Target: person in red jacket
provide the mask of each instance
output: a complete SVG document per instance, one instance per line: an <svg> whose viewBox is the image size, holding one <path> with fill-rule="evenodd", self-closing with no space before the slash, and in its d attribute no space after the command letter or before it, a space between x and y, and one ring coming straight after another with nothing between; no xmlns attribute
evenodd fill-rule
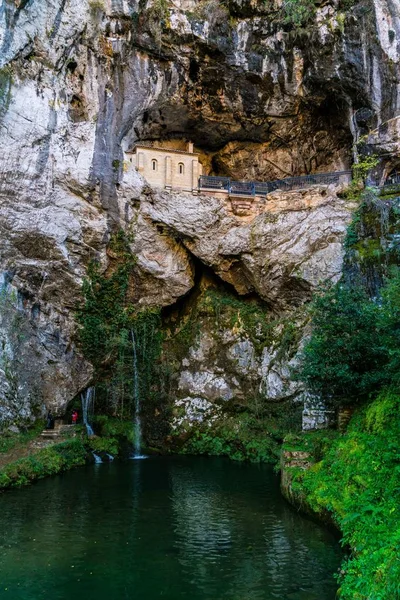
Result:
<svg viewBox="0 0 400 600"><path fill-rule="evenodd" d="M72 424L75 425L77 424L78 416L78 412L75 410L73 410L72 415Z"/></svg>

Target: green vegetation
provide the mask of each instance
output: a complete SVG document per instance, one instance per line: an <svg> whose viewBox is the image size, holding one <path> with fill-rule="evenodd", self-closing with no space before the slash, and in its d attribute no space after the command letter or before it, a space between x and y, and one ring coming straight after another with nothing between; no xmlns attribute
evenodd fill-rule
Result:
<svg viewBox="0 0 400 600"><path fill-rule="evenodd" d="M133 429L131 420L124 420L111 417L107 415L95 415L93 422L97 434L102 437L127 439L126 440L133 442Z"/></svg>
<svg viewBox="0 0 400 600"><path fill-rule="evenodd" d="M134 431L131 419L121 419L102 414L93 416L92 424L96 432L96 436L87 439L85 443L92 451L99 452L105 452L114 456L119 455L122 449L127 445L131 446L134 442Z"/></svg>
<svg viewBox="0 0 400 600"><path fill-rule="evenodd" d="M96 437L89 438L87 444L91 450L97 453L104 452L113 456L118 455L119 451L119 444L117 439L112 437Z"/></svg>
<svg viewBox="0 0 400 600"><path fill-rule="evenodd" d="M312 324L313 328L311 337L303 350L302 365L299 376L313 394L322 398L329 404L351 404L364 400L381 385L387 382L385 367L388 359L388 350L382 345L382 310L380 306L369 299L364 290L359 286L349 287L339 283L315 299L311 308Z"/></svg>
<svg viewBox="0 0 400 600"><path fill-rule="evenodd" d="M26 444L37 437L44 427L44 423L42 420L38 420L33 427L21 432L17 434L5 431L2 431L0 438L0 453L4 454L10 451L19 446L22 446Z"/></svg>
<svg viewBox="0 0 400 600"><path fill-rule="evenodd" d="M76 466L84 465L88 460L92 460L91 452L110 454L116 456L130 447L133 442L133 429L131 420L123 420L105 415L97 415L93 420L97 436L87 438L86 429L82 426L73 427L73 431L63 434L65 439L61 442L38 450L31 442L39 437L44 425L43 421L38 421L33 427L20 434L10 433L2 433L0 444L0 461L3 465L0 469L0 490L25 485L47 476L57 474Z"/></svg>
<svg viewBox="0 0 400 600"><path fill-rule="evenodd" d="M379 158L375 155L363 155L365 156L360 156L358 162L354 164L352 168L353 172L353 178L356 182L359 181L365 182L372 169L379 164ZM361 144L365 143L362 139Z"/></svg>
<svg viewBox="0 0 400 600"><path fill-rule="evenodd" d="M157 391L153 387L153 380L158 381L155 372L159 365L159 359L161 352L160 311L156 309L138 309L129 303L128 294L130 282L136 260L129 250L129 241L125 233L120 231L111 238L109 248L113 261L111 273L106 275L101 272L98 264L91 262L83 287L84 301L77 311L77 319L80 326L79 341L85 356L92 362L96 370L96 402L100 409L122 419L129 417L134 411L133 372L136 352L140 397L149 404Z"/></svg>
<svg viewBox="0 0 400 600"><path fill-rule="evenodd" d="M0 471L0 489L22 486L47 476L56 474L76 466L84 465L86 461L87 451L82 441L77 439L62 442L43 449L28 457L22 458L3 467Z"/></svg>
<svg viewBox="0 0 400 600"><path fill-rule="evenodd" d="M211 330L230 330L234 333L242 333L250 339L257 353L261 354L264 347L276 343L279 347L280 355L288 353L296 347L302 332L301 323L304 316L304 310L300 309L289 317L277 318L270 313L262 303L256 300L243 299L221 288L209 287L202 294L198 301L191 306L188 314L184 315L180 322L179 328L172 327L168 342L174 343L176 353L183 358L189 347L195 344L203 322L211 321Z"/></svg>
<svg viewBox="0 0 400 600"><path fill-rule="evenodd" d="M213 456L220 455L225 456L238 461L248 460L252 462L267 462L275 464L279 456L279 445L277 441L265 431L259 432L255 435L254 430L241 424L240 428L236 431L230 428L229 420L221 425L222 426L211 429L200 430L198 428L181 449L181 454L197 454Z"/></svg>
<svg viewBox="0 0 400 600"><path fill-rule="evenodd" d="M206 423L203 427L198 427L176 442L181 454L189 454L223 455L238 461L248 460L252 462L268 462L276 465L279 461L281 441L287 432L299 432L301 425L301 407L289 402L268 405L263 401L250 400L246 409L236 414L225 414L223 418L214 422L211 429Z"/></svg>
<svg viewBox="0 0 400 600"><path fill-rule="evenodd" d="M10 67L6 66L0 70L0 118L2 118L7 111L10 104L11 98L12 76L12 72Z"/></svg>
<svg viewBox="0 0 400 600"><path fill-rule="evenodd" d="M312 21L315 15L316 9L314 0L284 0L283 5L283 20L285 24L289 24L295 28L302 28Z"/></svg>
<svg viewBox="0 0 400 600"><path fill-rule="evenodd" d="M397 393L382 391L375 401L358 411L352 420L347 432L343 435L333 434L329 437L320 433L303 434L301 443L296 439L289 439L284 449L310 450L315 462L309 470L289 469L293 476L292 489L299 498L303 498L314 512L323 516L326 512L331 514L343 533L343 543L350 546L352 552L348 560L344 563L340 578L340 599L345 600L396 600L400 597L400 475L398 438L400 429L400 398ZM323 446L316 454L314 439L322 436L324 440Z"/></svg>
<svg viewBox="0 0 400 600"><path fill-rule="evenodd" d="M93 364L98 369L106 359L111 360L116 358L120 342L120 335L127 329L128 316L126 306L126 299L130 274L135 262L134 257L130 254L128 243L123 233L118 233L111 239L110 247L117 257L119 261L113 273L107 277L102 273L98 264L94 262L90 263L87 276L83 284L84 303L78 308L77 319L81 327L79 333L79 340L85 355Z"/></svg>
<svg viewBox="0 0 400 600"><path fill-rule="evenodd" d="M312 393L323 398L329 404L337 405L364 402L379 391L383 386L397 385L400 362L397 334L400 323L400 277L398 268L399 256L398 232L400 225L400 212L397 200L383 202L370 190L366 190L362 196L362 202L348 230L345 245L347 253L346 268L352 275L330 289L323 290L315 299L310 308L313 330L311 337L304 349L302 365L299 376L305 382Z"/></svg>
<svg viewBox="0 0 400 600"><path fill-rule="evenodd" d="M353 271L353 277L357 271L370 296L375 296L379 293L377 288L382 285L385 278L389 276L393 266L399 265L400 253L399 233L400 229L400 211L399 198L381 198L374 189L367 188L361 195L361 204L353 216L353 220L349 227L345 241L346 255L346 269Z"/></svg>
<svg viewBox="0 0 400 600"><path fill-rule="evenodd" d="M104 0L89 0L89 7L92 13L96 14L98 12L104 12L105 10Z"/></svg>
<svg viewBox="0 0 400 600"><path fill-rule="evenodd" d="M362 154L365 143L365 139L361 139L354 148L358 157L358 162L353 164L352 169L352 180L350 185L345 192L345 196L348 200L357 202L361 200L362 203L366 195L371 194L375 197L375 192L374 188L366 186L367 179L370 174L371 170L379 164L379 157L374 154L372 155L368 155Z"/></svg>
<svg viewBox="0 0 400 600"><path fill-rule="evenodd" d="M169 16L169 6L167 0L153 0L151 7L152 16L165 24L168 22Z"/></svg>
<svg viewBox="0 0 400 600"><path fill-rule="evenodd" d="M382 201L368 188L362 195L362 202L348 230L346 241L348 275L344 281L320 293L311 305L312 334L304 349L300 377L311 391L332 406L358 405L346 433L315 433L287 436L284 445L284 481L289 481L288 496L306 510L310 509L323 519L330 515L343 533L343 543L350 547L351 554L344 564L339 578L340 590L339 597L343 600L395 600L400 598L400 475L398 441L400 426L400 398L399 394L400 348L398 333L400 329L400 280L398 243L399 219L398 200ZM304 465L290 466L290 456L296 456L296 452L304 453ZM370 279L376 282L371 288Z"/></svg>

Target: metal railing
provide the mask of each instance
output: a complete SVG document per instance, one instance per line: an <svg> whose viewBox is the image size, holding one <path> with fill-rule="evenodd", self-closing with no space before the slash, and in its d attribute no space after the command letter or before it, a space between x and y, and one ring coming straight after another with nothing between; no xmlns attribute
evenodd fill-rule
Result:
<svg viewBox="0 0 400 600"><path fill-rule="evenodd" d="M393 185L400 185L400 173L394 173L388 177L384 184L384 187L388 185L388 186Z"/></svg>
<svg viewBox="0 0 400 600"><path fill-rule="evenodd" d="M201 175L199 179L199 190L222 191L234 196L264 196L273 191L281 189L287 191L306 188L315 185L326 185L338 183L349 183L351 180L351 171L341 171L337 172L323 173L311 175L293 177L267 182L238 182L226 177L218 177Z"/></svg>
<svg viewBox="0 0 400 600"><path fill-rule="evenodd" d="M223 177L205 176L201 175L199 179L199 188L201 189L208 190L229 191L230 187L230 182L231 182L230 178Z"/></svg>
<svg viewBox="0 0 400 600"><path fill-rule="evenodd" d="M392 188L390 187L398 188L400 185L400 173L394 173L387 177L384 183L381 185L380 181L374 177L368 177L365 184L372 186L380 188L380 189L385 188Z"/></svg>
<svg viewBox="0 0 400 600"><path fill-rule="evenodd" d="M231 181L229 191L230 195L249 196L255 196L255 186L254 182L241 182Z"/></svg>

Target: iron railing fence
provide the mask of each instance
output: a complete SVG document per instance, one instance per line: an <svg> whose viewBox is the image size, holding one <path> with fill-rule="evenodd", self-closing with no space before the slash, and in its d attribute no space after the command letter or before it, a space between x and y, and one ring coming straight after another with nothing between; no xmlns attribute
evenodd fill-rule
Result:
<svg viewBox="0 0 400 600"><path fill-rule="evenodd" d="M313 185L326 185L351 181L351 171L342 171L338 172L322 173L311 175L293 177L267 182L238 182L226 177L219 177L202 175L199 179L199 189L225 191L231 195L254 196L264 196L273 191L280 189L289 191L291 190L307 188Z"/></svg>
<svg viewBox="0 0 400 600"><path fill-rule="evenodd" d="M389 176L381 186L380 182L381 181L373 177L368 177L366 181L367 185L368 185L381 188L399 187L400 185L400 173L394 173Z"/></svg>
<svg viewBox="0 0 400 600"><path fill-rule="evenodd" d="M199 179L199 188L207 190L208 189L212 190L229 191L231 179L226 177L206 176L202 175Z"/></svg>
<svg viewBox="0 0 400 600"><path fill-rule="evenodd" d="M400 185L400 173L393 173L395 174L390 175L385 182L384 186L389 185Z"/></svg>
<svg viewBox="0 0 400 600"><path fill-rule="evenodd" d="M255 196L255 186L254 182L241 182L231 181L229 191L230 195L234 195Z"/></svg>

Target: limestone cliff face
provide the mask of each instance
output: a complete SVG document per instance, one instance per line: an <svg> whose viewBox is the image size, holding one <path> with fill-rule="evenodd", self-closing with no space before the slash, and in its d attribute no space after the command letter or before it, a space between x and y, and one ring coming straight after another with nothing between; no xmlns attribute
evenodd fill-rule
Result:
<svg viewBox="0 0 400 600"><path fill-rule="evenodd" d="M283 22L280 2L260 3L249 0L214 1L114 0L4 0L0 10L0 268L2 275L0 398L2 422L29 418L31 405L62 411L70 399L91 381L92 369L76 349L74 313L87 265L94 258L107 269L107 244L112 230L121 227L135 236L131 246L138 259L130 299L142 305L172 305L193 288L197 260L241 294L257 294L274 312L287 311L305 301L320 280L339 277L342 258L341 241L350 212L333 189L315 189L305 194L272 194L264 211L241 220L218 198L152 191L135 171L126 168L124 153L136 140L194 140L207 172L242 178L266 179L349 167L353 139L368 134L368 140L384 157L383 169L395 167L398 142L400 22L397 6L390 0L368 0L345 12L336 0L319 5L314 23L299 32Z"/></svg>

